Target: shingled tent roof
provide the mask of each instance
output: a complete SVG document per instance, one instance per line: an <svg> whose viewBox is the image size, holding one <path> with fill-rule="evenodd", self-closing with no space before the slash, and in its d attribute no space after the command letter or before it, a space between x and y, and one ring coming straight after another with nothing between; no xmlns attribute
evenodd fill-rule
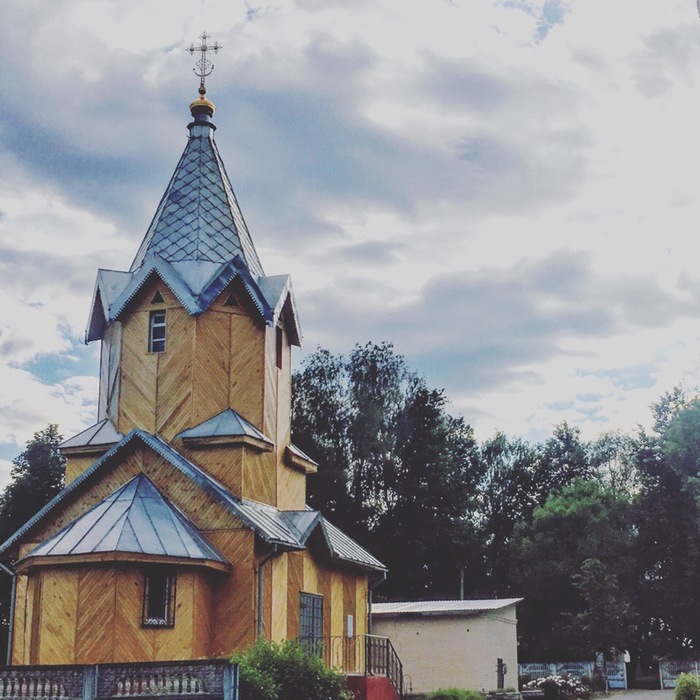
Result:
<svg viewBox="0 0 700 700"><path fill-rule="evenodd" d="M106 498L27 554L20 564L24 561L41 557L51 558L113 553L151 556L198 562L211 562L228 565L227 561L199 532L192 522L162 494L148 477L143 473L134 477Z"/></svg>

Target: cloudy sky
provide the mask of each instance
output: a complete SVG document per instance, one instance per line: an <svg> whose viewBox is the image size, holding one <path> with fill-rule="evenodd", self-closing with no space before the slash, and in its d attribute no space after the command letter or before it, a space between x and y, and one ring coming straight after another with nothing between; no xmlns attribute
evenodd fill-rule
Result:
<svg viewBox="0 0 700 700"><path fill-rule="evenodd" d="M67 437L96 421L98 344L81 344L97 267L127 269L185 145L190 104L198 86L186 48L205 28L223 47L207 86L216 107L216 138L267 274L292 273L306 344L298 359L319 345L344 354L357 342L390 340L431 385L443 388L483 441L497 430L538 440L564 419L581 428L585 438L649 422L649 403L679 382L692 389L700 382L700 138L700 17L694 0L250 0L0 0L0 479L33 432L55 421Z"/></svg>

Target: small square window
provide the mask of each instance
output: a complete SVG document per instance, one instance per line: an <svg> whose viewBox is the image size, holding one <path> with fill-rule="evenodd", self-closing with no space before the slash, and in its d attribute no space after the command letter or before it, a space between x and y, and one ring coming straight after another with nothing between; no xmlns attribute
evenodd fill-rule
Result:
<svg viewBox="0 0 700 700"><path fill-rule="evenodd" d="M149 342L148 346L149 352L158 353L165 351L166 339L166 311L153 311L150 313L149 326Z"/></svg>
<svg viewBox="0 0 700 700"><path fill-rule="evenodd" d="M174 627L174 622L176 580L176 574L166 569L154 568L146 573L145 579L142 626L147 627Z"/></svg>

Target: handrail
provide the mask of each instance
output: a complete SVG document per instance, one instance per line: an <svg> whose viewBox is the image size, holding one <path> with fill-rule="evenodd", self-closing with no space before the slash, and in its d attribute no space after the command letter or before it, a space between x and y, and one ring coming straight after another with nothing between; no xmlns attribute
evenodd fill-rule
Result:
<svg viewBox="0 0 700 700"><path fill-rule="evenodd" d="M375 635L359 635L351 637L343 636L324 637L313 640L304 639L300 640L302 644L307 650L320 656L328 667L334 668L347 675L386 676L395 688L400 698L403 699L404 687L403 666L389 638Z"/></svg>

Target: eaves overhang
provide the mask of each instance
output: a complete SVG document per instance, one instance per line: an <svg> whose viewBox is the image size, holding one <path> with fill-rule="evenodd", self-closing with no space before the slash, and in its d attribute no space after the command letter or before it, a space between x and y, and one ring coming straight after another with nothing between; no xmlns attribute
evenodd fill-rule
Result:
<svg viewBox="0 0 700 700"><path fill-rule="evenodd" d="M191 316L196 316L206 311L223 290L236 278L240 278L248 297L266 325L274 325L275 316L258 284L258 280L251 275L244 261L240 256L220 265L199 262L171 263L157 256L149 256L141 267L132 272L99 271L94 291L85 339L88 343L102 338L107 327L120 319L134 299L148 282L155 276L165 284Z"/></svg>

